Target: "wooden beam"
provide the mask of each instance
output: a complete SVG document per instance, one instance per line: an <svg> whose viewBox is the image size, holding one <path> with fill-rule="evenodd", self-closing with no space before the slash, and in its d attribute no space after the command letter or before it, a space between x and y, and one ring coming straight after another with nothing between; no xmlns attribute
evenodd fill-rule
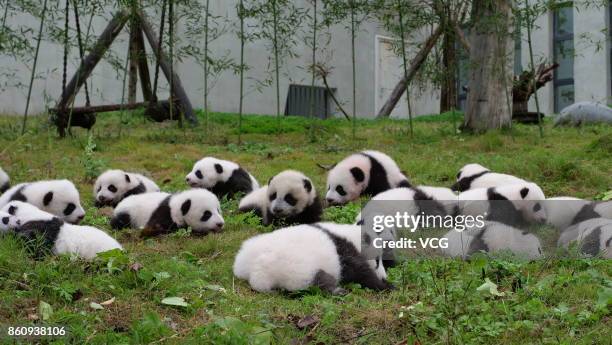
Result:
<svg viewBox="0 0 612 345"><path fill-rule="evenodd" d="M147 102L153 100L152 92L153 94L151 83L150 75L146 53L144 39L141 26L139 21L137 21L138 29L136 36L136 43L139 51L138 58L138 66L141 85L141 90L143 95L143 99Z"/></svg>
<svg viewBox="0 0 612 345"><path fill-rule="evenodd" d="M158 49L159 45L156 35L145 14L141 9L136 12L138 13L143 31L151 47L155 50L155 54L161 68L167 79L173 83L172 87L176 97L181 104L183 113L185 117L192 125L196 125L198 122L187 94L183 87L180 78L174 71L171 78L171 66L168 58L163 51L163 49Z"/></svg>
<svg viewBox="0 0 612 345"><path fill-rule="evenodd" d="M133 17L130 21L129 51L129 58L128 99L128 103L132 104L136 102L137 91L138 73L138 56L140 53L138 46L136 42L137 38L137 32L139 31L139 27L136 20Z"/></svg>
<svg viewBox="0 0 612 345"><path fill-rule="evenodd" d="M65 109L72 103L76 95L82 86L91 74L93 70L120 32L124 26L129 17L129 12L125 11L120 11L114 16L98 39L98 40L92 50L86 58L82 60L78 70L72 78L66 88L66 92L62 96L56 107L59 109Z"/></svg>
<svg viewBox="0 0 612 345"><path fill-rule="evenodd" d="M411 61L407 75L402 78L395 87L388 99L378 113L377 117L388 117L391 113L399 101L406 90L408 84L414 77L422 65L425 61L431 50L435 45L442 32L442 28L439 26L426 41L417 54Z"/></svg>

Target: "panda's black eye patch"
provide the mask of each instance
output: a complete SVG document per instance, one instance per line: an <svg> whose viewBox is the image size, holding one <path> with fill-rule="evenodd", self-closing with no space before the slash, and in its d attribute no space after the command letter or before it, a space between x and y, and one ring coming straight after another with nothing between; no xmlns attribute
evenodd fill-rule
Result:
<svg viewBox="0 0 612 345"><path fill-rule="evenodd" d="M15 215L16 211L17 211L17 207L13 206L10 206L8 212L11 215Z"/></svg>
<svg viewBox="0 0 612 345"><path fill-rule="evenodd" d="M68 216L73 213L73 212L76 208L75 204L73 203L69 203L63 212L64 215L67 216Z"/></svg>
<svg viewBox="0 0 612 345"><path fill-rule="evenodd" d="M198 169L195 173L195 174L198 179L202 179L203 177L203 175L201 171L199 170Z"/></svg>
<svg viewBox="0 0 612 345"><path fill-rule="evenodd" d="M99 186L97 190L98 194L102 189L102 186Z"/></svg>
<svg viewBox="0 0 612 345"><path fill-rule="evenodd" d="M271 201L276 199L277 195L276 191L275 193L274 193L269 196L269 200Z"/></svg>
<svg viewBox="0 0 612 345"><path fill-rule="evenodd" d="M461 172L458 172L456 176L457 179L459 179L461 175Z"/></svg>
<svg viewBox="0 0 612 345"><path fill-rule="evenodd" d="M297 199L291 194L287 194L284 199L289 205L294 206L297 204Z"/></svg>
<svg viewBox="0 0 612 345"><path fill-rule="evenodd" d="M338 185L335 190L336 190L336 191L339 195L344 196L347 194L343 187L340 185Z"/></svg>
<svg viewBox="0 0 612 345"><path fill-rule="evenodd" d="M116 193L118 189L117 190L116 186L112 185L109 185L108 188L109 191L113 193Z"/></svg>
<svg viewBox="0 0 612 345"><path fill-rule="evenodd" d="M201 216L201 221L204 222L208 221L212 215L212 213L208 210L204 212L202 218Z"/></svg>
<svg viewBox="0 0 612 345"><path fill-rule="evenodd" d="M218 174L224 173L223 172L223 167L219 164L215 164L215 169Z"/></svg>
<svg viewBox="0 0 612 345"><path fill-rule="evenodd" d="M533 208L533 211L536 212L540 211L542 207L541 206L539 203L536 203Z"/></svg>
<svg viewBox="0 0 612 345"><path fill-rule="evenodd" d="M2 219L2 223L6 225L9 223L9 217L3 217Z"/></svg>
<svg viewBox="0 0 612 345"><path fill-rule="evenodd" d="M378 257L376 259L376 264L375 268L378 269L380 265L381 259L382 258Z"/></svg>

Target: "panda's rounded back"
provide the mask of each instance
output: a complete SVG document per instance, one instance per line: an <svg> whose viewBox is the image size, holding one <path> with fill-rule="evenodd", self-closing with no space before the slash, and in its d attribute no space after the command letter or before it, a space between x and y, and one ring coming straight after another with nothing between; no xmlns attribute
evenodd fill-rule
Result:
<svg viewBox="0 0 612 345"><path fill-rule="evenodd" d="M115 208L113 213L115 217L121 214L129 214L132 227L141 228L145 226L151 217L152 213L157 209L164 199L165 199L171 195L169 193L160 192L150 193L134 195L128 197L122 200Z"/></svg>

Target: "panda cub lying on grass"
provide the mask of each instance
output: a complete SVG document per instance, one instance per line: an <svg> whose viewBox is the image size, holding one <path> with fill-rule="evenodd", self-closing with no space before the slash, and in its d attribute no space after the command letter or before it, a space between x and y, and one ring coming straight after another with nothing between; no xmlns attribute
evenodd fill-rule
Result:
<svg viewBox="0 0 612 345"><path fill-rule="evenodd" d="M558 246L568 248L573 242L577 243L579 251L584 254L587 254L593 257L600 257L612 259L612 219L602 218L594 218L576 224L563 231L558 241Z"/></svg>
<svg viewBox="0 0 612 345"><path fill-rule="evenodd" d="M17 227L20 223L15 217L11 217L11 215L7 213L0 211L0 234L6 233L7 232L11 229L13 229Z"/></svg>
<svg viewBox="0 0 612 345"><path fill-rule="evenodd" d="M286 170L271 178L268 185L261 188L247 195L240 201L239 208L240 212L245 212L254 211L257 215L261 217L264 225L275 224L281 222L288 225L301 224L309 224L321 221L322 209L322 205L312 182L309 178L302 173L294 170Z"/></svg>
<svg viewBox="0 0 612 345"><path fill-rule="evenodd" d="M6 191L10 188L10 179L7 173L0 167L0 195Z"/></svg>
<svg viewBox="0 0 612 345"><path fill-rule="evenodd" d="M186 181L192 188L204 188L209 190L215 194L220 199L226 196L231 198L237 193L247 194L260 188L256 179L243 168L236 163L230 161L218 159L214 157L205 157L194 164L192 171L186 177Z"/></svg>
<svg viewBox="0 0 612 345"><path fill-rule="evenodd" d="M121 245L113 238L103 231L93 227L73 225L66 223L52 214L42 211L34 206L20 201L12 201L0 211L9 215L2 217L2 224L8 225L8 230L13 232L19 237L23 238L32 248L36 257L40 257L49 251L56 255L67 254L75 254L85 259L93 259L99 253L115 249L122 249Z"/></svg>
<svg viewBox="0 0 612 345"><path fill-rule="evenodd" d="M193 234L206 234L211 231L216 232L222 231L224 224L219 201L215 195L204 189L193 189L175 194L161 193L150 193L131 196L119 203L115 209L111 223L112 228L117 229L130 228L143 229L142 236L146 237L173 232L180 228L191 227Z"/></svg>
<svg viewBox="0 0 612 345"><path fill-rule="evenodd" d="M479 164L471 163L473 164L468 164L461 168L457 175L456 182L451 188L452 190L461 192L473 189L482 188L498 187L501 186L528 182L512 175L493 172Z"/></svg>
<svg viewBox="0 0 612 345"><path fill-rule="evenodd" d="M29 203L44 211L52 214L67 222L75 224L79 223L85 216L85 212L80 202L80 196L78 191L73 183L67 180L53 180L49 181L42 181L27 183L22 183L14 186L0 196L0 209L12 201L21 201Z"/></svg>
<svg viewBox="0 0 612 345"><path fill-rule="evenodd" d="M260 292L270 292L275 289L294 291L306 289L312 285L334 294L341 294L345 292L338 284L355 283L377 291L393 289L392 285L386 281L386 273L380 256L373 260L367 260L361 253L361 233L360 226L329 223L317 223L310 225L301 225L279 229L270 233L258 235L244 242L236 256L233 268L234 276L248 281L253 289Z"/></svg>
<svg viewBox="0 0 612 345"><path fill-rule="evenodd" d="M148 178L139 174L127 172L120 170L108 170L97 178L94 187L95 204L97 207L110 206L114 207L120 202L128 196L146 193L159 192L160 190L156 183Z"/></svg>
<svg viewBox="0 0 612 345"><path fill-rule="evenodd" d="M385 154L377 151L363 151L349 156L338 163L329 171L327 181L327 188L326 199L329 204L336 205L342 205L357 199L362 195L368 195L373 196L390 189L400 187L411 187L408 179L392 158Z"/></svg>

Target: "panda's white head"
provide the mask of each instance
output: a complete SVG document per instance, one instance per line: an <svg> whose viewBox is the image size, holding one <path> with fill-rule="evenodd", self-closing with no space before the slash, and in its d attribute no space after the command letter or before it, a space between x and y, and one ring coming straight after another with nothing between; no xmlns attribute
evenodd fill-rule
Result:
<svg viewBox="0 0 612 345"><path fill-rule="evenodd" d="M0 211L7 214L13 218L8 222L13 222L13 224L22 225L31 221L46 221L51 220L58 217L50 213L44 211L31 204L19 201L12 201L4 206Z"/></svg>
<svg viewBox="0 0 612 345"><path fill-rule="evenodd" d="M98 206L114 205L121 201L125 194L139 185L140 181L134 176L121 170L108 170L100 175L97 179L94 185L94 191L95 201Z"/></svg>
<svg viewBox="0 0 612 345"><path fill-rule="evenodd" d="M531 223L542 223L547 220L546 211L544 207L545 195L541 188L536 183L522 183L520 184L501 186L494 189L509 200L513 201L516 208L520 211L524 218L526 220Z"/></svg>
<svg viewBox="0 0 612 345"><path fill-rule="evenodd" d="M16 217L12 216L6 212L0 211L0 234L16 228L20 226L22 224L21 223Z"/></svg>
<svg viewBox="0 0 612 345"><path fill-rule="evenodd" d="M221 160L214 157L205 157L194 164L192 171L186 176L186 183L195 188L202 188L211 189L219 182L226 182L231 176L234 170L238 169L239 165L231 161Z"/></svg>
<svg viewBox="0 0 612 345"><path fill-rule="evenodd" d="M475 163L471 163L464 166L460 169L456 177L457 181L459 181L464 178L465 178L486 172L490 171L489 169L479 164Z"/></svg>
<svg viewBox="0 0 612 345"><path fill-rule="evenodd" d="M366 188L369 182L371 163L369 159L365 156L360 154L355 154L346 158L340 162L329 171L327 181L327 187L326 200L329 204L336 205L341 205L357 199Z"/></svg>
<svg viewBox="0 0 612 345"><path fill-rule="evenodd" d="M211 231L216 232L222 231L225 223L221 213L220 203L217 197L212 193L205 189L193 189L188 191L182 192L175 195L170 199L170 206L171 216L174 222L180 226L187 226L191 227L193 233L198 234L206 234Z"/></svg>
<svg viewBox="0 0 612 345"><path fill-rule="evenodd" d="M287 217L299 214L305 209L312 204L317 197L315 188L311 180L302 173L294 170L287 170L278 174L269 180L267 194L269 202L269 209L272 214L277 217Z"/></svg>
<svg viewBox="0 0 612 345"><path fill-rule="evenodd" d="M28 186L28 193L32 192L32 194L36 196L36 200L26 200L37 207L41 210L55 215L65 221L70 223L77 224L85 218L85 211L81 205L80 200L80 196L78 191L73 183L67 180L55 180L51 181L44 181L32 183Z"/></svg>

